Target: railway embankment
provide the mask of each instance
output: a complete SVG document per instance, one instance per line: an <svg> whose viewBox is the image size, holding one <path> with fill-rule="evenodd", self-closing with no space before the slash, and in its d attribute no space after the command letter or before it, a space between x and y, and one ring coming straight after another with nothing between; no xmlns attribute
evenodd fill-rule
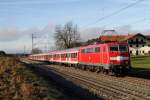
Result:
<svg viewBox="0 0 150 100"><path fill-rule="evenodd" d="M62 90L55 85L51 80L48 81L46 80L41 76L37 74L32 70L25 64L19 61L21 60L15 57L0 57L0 100L79 100L76 98L74 98L70 96L63 93L63 90Z"/></svg>

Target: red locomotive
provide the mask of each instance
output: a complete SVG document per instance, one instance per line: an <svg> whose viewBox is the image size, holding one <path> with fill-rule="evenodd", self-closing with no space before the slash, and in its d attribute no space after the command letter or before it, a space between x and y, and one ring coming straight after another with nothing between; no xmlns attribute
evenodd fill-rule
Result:
<svg viewBox="0 0 150 100"><path fill-rule="evenodd" d="M123 42L124 43L117 42L113 42L111 43L97 44L85 46L83 46L76 48L69 49L58 51L47 53L30 55L29 58L29 59L43 61L48 61L52 63L56 63L63 64L76 67L81 68L85 70L98 71L96 72L102 71L108 74L109 73L111 72L115 74L123 74L127 72L130 68L130 56L129 51L128 44Z"/></svg>

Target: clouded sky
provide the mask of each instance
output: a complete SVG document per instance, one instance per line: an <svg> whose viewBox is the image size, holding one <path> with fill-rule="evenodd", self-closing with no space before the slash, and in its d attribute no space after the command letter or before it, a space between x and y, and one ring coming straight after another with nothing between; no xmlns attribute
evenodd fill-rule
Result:
<svg viewBox="0 0 150 100"><path fill-rule="evenodd" d="M127 9L121 11L121 12L109 17L104 19L105 20L97 21L97 20L102 18L115 12L122 8L123 8L139 0L0 0L0 50L4 50L8 52L23 52L24 46L25 46L27 51L31 49L31 34L34 33L41 34L38 36L43 38L37 39L37 41L47 42L45 43L49 42L48 47L54 45L54 41L53 36L55 25L59 24L63 24L69 21L72 21L79 26L81 32L81 36L83 40L87 40L86 39L82 37L88 36L85 38L91 38L98 37L102 29L118 29L119 32L128 33L126 32L138 31L142 31L149 30L150 16L150 1L148 0L144 0L133 6Z"/></svg>

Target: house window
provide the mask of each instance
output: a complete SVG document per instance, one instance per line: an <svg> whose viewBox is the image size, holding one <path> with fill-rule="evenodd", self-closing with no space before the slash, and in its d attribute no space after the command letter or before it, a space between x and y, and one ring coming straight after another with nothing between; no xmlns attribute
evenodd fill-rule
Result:
<svg viewBox="0 0 150 100"><path fill-rule="evenodd" d="M141 42L143 42L143 39L141 39Z"/></svg>
<svg viewBox="0 0 150 100"><path fill-rule="evenodd" d="M150 47L150 44L147 46Z"/></svg>
<svg viewBox="0 0 150 100"><path fill-rule="evenodd" d="M138 43L136 46L137 47L139 47Z"/></svg>
<svg viewBox="0 0 150 100"><path fill-rule="evenodd" d="M150 50L149 53L150 55Z"/></svg>
<svg viewBox="0 0 150 100"><path fill-rule="evenodd" d="M143 46L144 48L144 45Z"/></svg>
<svg viewBox="0 0 150 100"><path fill-rule="evenodd" d="M132 47L132 45L129 46Z"/></svg>
<svg viewBox="0 0 150 100"><path fill-rule="evenodd" d="M130 54L132 54L132 51L130 51Z"/></svg>
<svg viewBox="0 0 150 100"><path fill-rule="evenodd" d="M143 52L144 54L144 51Z"/></svg>
<svg viewBox="0 0 150 100"><path fill-rule="evenodd" d="M138 38L136 38L136 42L138 42Z"/></svg>

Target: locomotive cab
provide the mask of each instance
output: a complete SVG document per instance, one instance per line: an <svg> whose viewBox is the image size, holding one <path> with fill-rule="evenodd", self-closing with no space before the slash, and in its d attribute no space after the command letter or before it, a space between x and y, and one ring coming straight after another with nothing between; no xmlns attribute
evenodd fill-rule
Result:
<svg viewBox="0 0 150 100"><path fill-rule="evenodd" d="M110 57L109 61L110 65L110 69L113 73L122 74L128 73L130 69L130 57L128 45L127 43L113 43L115 44L110 44L109 47L109 57L110 55L109 59Z"/></svg>

